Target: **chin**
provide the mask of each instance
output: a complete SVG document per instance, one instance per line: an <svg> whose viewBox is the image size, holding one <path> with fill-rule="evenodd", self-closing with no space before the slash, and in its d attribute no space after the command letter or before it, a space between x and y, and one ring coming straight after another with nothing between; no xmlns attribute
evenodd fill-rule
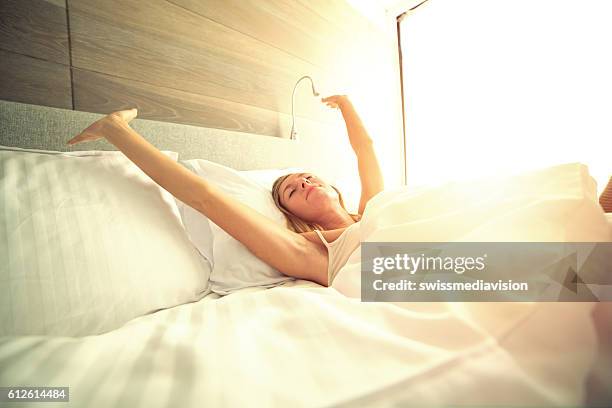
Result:
<svg viewBox="0 0 612 408"><path fill-rule="evenodd" d="M316 208L321 211L325 211L330 209L333 208L334 204L334 200L327 196L317 196L316 198L311 195L308 200L310 207L312 207Z"/></svg>

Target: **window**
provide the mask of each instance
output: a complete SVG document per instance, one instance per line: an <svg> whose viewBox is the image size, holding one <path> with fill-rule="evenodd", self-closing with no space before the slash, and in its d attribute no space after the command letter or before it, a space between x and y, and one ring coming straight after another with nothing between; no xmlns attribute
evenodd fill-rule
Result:
<svg viewBox="0 0 612 408"><path fill-rule="evenodd" d="M587 164L601 192L612 171L612 2L608 0L429 0L399 23L402 64L408 186L480 177L499 172L512 172L575 161Z"/></svg>

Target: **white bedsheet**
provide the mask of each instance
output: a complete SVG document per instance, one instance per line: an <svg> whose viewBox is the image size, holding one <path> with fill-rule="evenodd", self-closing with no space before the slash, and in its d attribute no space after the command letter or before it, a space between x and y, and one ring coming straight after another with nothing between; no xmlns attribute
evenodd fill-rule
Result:
<svg viewBox="0 0 612 408"><path fill-rule="evenodd" d="M489 304L487 308L472 309L468 304L407 303L404 308L382 303L363 303L308 281L294 281L273 289L251 288L221 298L212 294L197 302L161 311L132 320L120 329L100 335L81 338L22 337L0 339L0 386L23 385L69 386L71 406L108 407L297 406L327 406L360 401L387 407L396 397L407 398L413 404L450 404L454 403L528 405L576 405L582 401L584 380L593 359L595 342L593 327L588 315L592 305L584 303Z"/></svg>
<svg viewBox="0 0 612 408"><path fill-rule="evenodd" d="M597 341L591 315L593 303L365 303L344 296L334 288L326 288L308 281L296 280L271 289L248 288L224 297L212 293L201 300L137 318L118 329L101 335L79 338L27 337L0 337L0 386L70 386L71 407L203 407L276 406L280 407L359 406L392 406L398 402L413 406L462 404L488 406L579 406L585 399L585 382L596 356ZM590 227L599 232L601 224L597 222Z"/></svg>

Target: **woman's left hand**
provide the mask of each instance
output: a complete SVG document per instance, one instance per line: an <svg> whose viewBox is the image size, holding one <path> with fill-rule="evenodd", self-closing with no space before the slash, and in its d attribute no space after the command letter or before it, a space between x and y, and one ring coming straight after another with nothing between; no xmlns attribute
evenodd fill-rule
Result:
<svg viewBox="0 0 612 408"><path fill-rule="evenodd" d="M111 113L93 123L76 136L67 142L67 145L73 145L81 142L94 141L105 137L104 134L110 130L113 126L117 126L121 122L128 123L137 116L137 108L132 108L132 109L117 111Z"/></svg>
<svg viewBox="0 0 612 408"><path fill-rule="evenodd" d="M332 95L321 99L322 102L327 104L329 107L334 108L342 109L344 105L348 102L348 96L346 95Z"/></svg>

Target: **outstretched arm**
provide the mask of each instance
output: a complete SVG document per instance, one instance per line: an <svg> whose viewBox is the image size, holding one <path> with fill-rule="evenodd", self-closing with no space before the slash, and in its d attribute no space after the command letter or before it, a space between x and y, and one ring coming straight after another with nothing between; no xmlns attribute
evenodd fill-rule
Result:
<svg viewBox="0 0 612 408"><path fill-rule="evenodd" d="M358 213L362 215L368 201L376 194L384 189L384 183L381 170L377 159L372 140L368 134L360 118L350 100L344 95L335 95L321 100L327 102L330 106L339 108L343 116L352 148L356 154L361 185L361 196L359 206Z"/></svg>
<svg viewBox="0 0 612 408"><path fill-rule="evenodd" d="M213 185L163 154L129 126L128 122L136 116L136 109L114 112L92 124L80 134L67 143L72 144L104 137L121 151L158 184L178 199L205 215L226 232L242 243L256 256L283 273L297 278L311 280L327 286L327 269L326 260L319 255L317 246L301 235L280 226L253 209L230 197Z"/></svg>

